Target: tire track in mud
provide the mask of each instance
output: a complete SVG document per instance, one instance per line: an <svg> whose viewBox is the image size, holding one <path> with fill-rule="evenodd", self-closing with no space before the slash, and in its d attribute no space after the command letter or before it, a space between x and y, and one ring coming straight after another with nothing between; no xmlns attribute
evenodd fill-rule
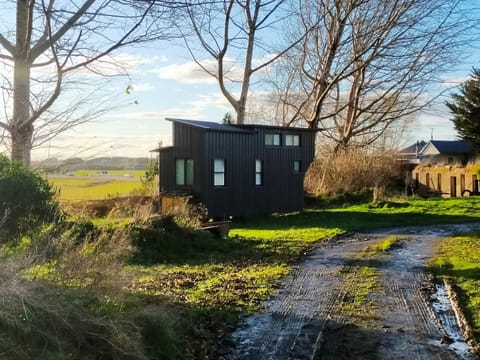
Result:
<svg viewBox="0 0 480 360"><path fill-rule="evenodd" d="M320 246L286 278L278 295L266 304L265 310L246 318L243 326L233 334L235 349L225 358L232 360L250 359L269 360L305 359L320 360L355 359L472 359L467 355L463 356L456 353L445 342L445 332L440 321L431 307L428 299L431 280L423 271L423 267L441 237L468 230L470 225L406 228L368 234L355 234L332 239ZM406 239L402 247L392 250L373 265L378 273L378 288L371 295L375 319L363 323L350 314L344 312L342 308L348 300L348 290L356 286L355 276L351 276L355 268L353 261L361 250L396 233Z"/></svg>

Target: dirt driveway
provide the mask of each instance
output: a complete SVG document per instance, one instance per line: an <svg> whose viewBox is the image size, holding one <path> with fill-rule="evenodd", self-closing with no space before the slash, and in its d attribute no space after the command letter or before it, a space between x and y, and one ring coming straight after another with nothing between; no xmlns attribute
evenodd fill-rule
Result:
<svg viewBox="0 0 480 360"><path fill-rule="evenodd" d="M232 360L247 359L283 360L288 359L475 359L469 353L454 319L449 302L443 295L442 289L436 289L423 267L431 256L442 237L465 231L479 225L449 225L451 226L406 228L371 233L343 236L329 241L316 249L304 262L300 263L284 283L278 295L268 303L264 311L245 319L243 326L233 334L235 349L227 358ZM366 258L362 250L392 234L402 239L400 246L373 258Z"/></svg>

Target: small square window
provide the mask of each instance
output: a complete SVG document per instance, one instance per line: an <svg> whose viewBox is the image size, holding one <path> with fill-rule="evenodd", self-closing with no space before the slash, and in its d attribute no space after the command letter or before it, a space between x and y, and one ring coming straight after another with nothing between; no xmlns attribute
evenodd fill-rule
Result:
<svg viewBox="0 0 480 360"><path fill-rule="evenodd" d="M265 145L274 146L280 146L280 141L281 137L280 134L276 134L270 133L269 134L265 134Z"/></svg>
<svg viewBox="0 0 480 360"><path fill-rule="evenodd" d="M300 137L301 136L297 135L287 134L289 135L285 135L285 145L288 146L300 146Z"/></svg>

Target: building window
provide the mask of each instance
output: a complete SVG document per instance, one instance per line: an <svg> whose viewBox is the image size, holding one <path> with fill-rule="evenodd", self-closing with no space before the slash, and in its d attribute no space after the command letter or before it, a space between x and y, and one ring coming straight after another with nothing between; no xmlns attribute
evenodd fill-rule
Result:
<svg viewBox="0 0 480 360"><path fill-rule="evenodd" d="M255 185L259 186L262 185L263 185L263 161L261 160L256 160L255 163Z"/></svg>
<svg viewBox="0 0 480 360"><path fill-rule="evenodd" d="M194 167L194 161L191 159L176 159L176 185L183 186L189 186L193 185Z"/></svg>
<svg viewBox="0 0 480 360"><path fill-rule="evenodd" d="M300 146L300 136L298 135L293 135L289 134L291 135L285 135L285 145L288 146Z"/></svg>
<svg viewBox="0 0 480 360"><path fill-rule="evenodd" d="M214 186L224 186L225 184L225 160L221 159L215 159L214 162Z"/></svg>
<svg viewBox="0 0 480 360"><path fill-rule="evenodd" d="M280 134L276 134L270 133L269 134L265 134L265 145L274 146L279 146L281 145L280 141L281 137Z"/></svg>
<svg viewBox="0 0 480 360"><path fill-rule="evenodd" d="M301 161L299 160L294 160L293 165L293 169L294 173L300 173L301 171Z"/></svg>

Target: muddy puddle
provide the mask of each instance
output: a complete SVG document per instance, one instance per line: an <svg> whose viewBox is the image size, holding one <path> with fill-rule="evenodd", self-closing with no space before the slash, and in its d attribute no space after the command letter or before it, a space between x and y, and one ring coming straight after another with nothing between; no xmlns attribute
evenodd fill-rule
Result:
<svg viewBox="0 0 480 360"><path fill-rule="evenodd" d="M438 317L439 321L445 332L445 338L441 340L449 345L447 346L457 354L459 359L473 360L474 358L469 351L469 347L462 334L459 326L449 297L448 296L446 288L444 284L435 284L435 290L432 295L431 302L433 310Z"/></svg>
<svg viewBox="0 0 480 360"><path fill-rule="evenodd" d="M339 359L473 359L458 327L447 296L442 286L433 287L432 280L424 270L424 266L443 237L480 227L479 224L430 227L402 228L366 234L354 234L333 239L320 246L285 279L277 296L267 303L264 310L245 319L242 326L233 334L234 349L224 358L232 360L248 359L271 360L298 359L332 360ZM402 237L401 246L373 260L359 256L364 248L392 235ZM374 284L366 283L364 273L368 274ZM368 287L368 296L358 297Z"/></svg>

